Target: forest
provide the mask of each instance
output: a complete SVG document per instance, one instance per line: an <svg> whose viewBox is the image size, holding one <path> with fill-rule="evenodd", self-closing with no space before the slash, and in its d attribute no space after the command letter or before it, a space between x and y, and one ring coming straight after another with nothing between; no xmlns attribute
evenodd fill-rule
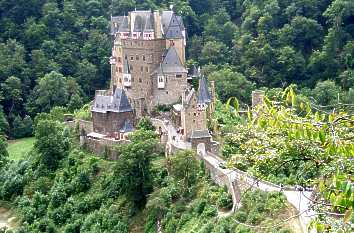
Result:
<svg viewBox="0 0 354 233"><path fill-rule="evenodd" d="M220 99L225 102L229 97L236 97L245 104L250 104L250 92L256 88L270 89L272 93L291 84L297 85L302 95L313 98L315 104L327 106L340 103L352 104L354 100L354 41L354 29L353 2L349 0L279 0L260 1L256 0L213 0L173 1L151 0L147 1L131 0L92 0L88 1L80 0L28 0L15 1L1 0L0 5L0 66L1 98L0 129L7 137L16 138L30 135L34 117L40 112L47 112L55 106L63 106L73 111L92 99L95 90L107 87L110 77L110 67L107 60L110 56L112 39L109 34L110 15L122 15L133 9L168 9L170 4L174 4L174 10L183 16L188 31L187 55L188 63L202 66L203 72L212 80L216 80L216 86Z"/></svg>
<svg viewBox="0 0 354 233"><path fill-rule="evenodd" d="M133 9L168 9L172 3L175 12L182 15L187 29L187 66L201 66L203 74L215 82L218 100L217 109L209 125L222 145L222 155L230 168L237 168L268 181L283 185L299 185L306 187L317 186L319 204L315 207L320 214L311 226L319 232L350 232L354 217L353 155L354 151L354 2L350 0L92 0L0 0L0 202L11 203L18 216L16 233L35 232L156 232L159 226L166 232L216 232L260 232L251 226L278 226L261 232L296 232L291 224L280 220L292 216L294 211L280 193L269 193L258 191L247 192L242 201L242 206L233 216L217 218L232 207L232 201L225 188L216 186L205 172L204 164L196 160L194 152L186 151L169 160L165 159L151 124L146 118L141 121L136 132L130 138L134 143L116 148L122 158L115 162L99 158L78 147L79 131L63 126L64 114L71 113L82 119L89 118L89 104L96 90L109 87L112 40L110 33L110 16L123 15ZM34 136L34 145L27 158L16 161L9 159L7 140ZM257 88L266 92L265 109L250 110L251 92Z"/></svg>

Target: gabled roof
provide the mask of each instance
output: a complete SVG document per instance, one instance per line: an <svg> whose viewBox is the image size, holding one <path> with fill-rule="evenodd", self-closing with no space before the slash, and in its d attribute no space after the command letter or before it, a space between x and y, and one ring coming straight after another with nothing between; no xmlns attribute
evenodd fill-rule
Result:
<svg viewBox="0 0 354 233"><path fill-rule="evenodd" d="M130 120L128 119L126 119L122 126L120 130L121 133L126 133L135 131L134 130L134 128Z"/></svg>
<svg viewBox="0 0 354 233"><path fill-rule="evenodd" d="M142 17L138 15L135 18L133 31L136 32L142 32L144 27L144 21Z"/></svg>
<svg viewBox="0 0 354 233"><path fill-rule="evenodd" d="M171 19L173 14L173 11L163 11L161 15L161 18L162 28L165 35L167 31L170 24Z"/></svg>
<svg viewBox="0 0 354 233"><path fill-rule="evenodd" d="M208 130L194 130L192 133L190 138L193 139L206 138L210 138L212 137L209 132Z"/></svg>
<svg viewBox="0 0 354 233"><path fill-rule="evenodd" d="M165 52L163 61L162 62L160 66L157 70L156 72L159 73L159 72L166 73L187 73L187 71L185 67L183 65L174 46L170 46L168 50Z"/></svg>
<svg viewBox="0 0 354 233"><path fill-rule="evenodd" d="M128 99L126 95L124 90L117 87L113 96L109 95L96 95L92 109L93 112L99 112L103 113L110 112L129 112L133 111Z"/></svg>
<svg viewBox="0 0 354 233"><path fill-rule="evenodd" d="M204 77L201 77L199 81L198 96L197 96L198 98L197 103L199 104L203 104L210 103L211 101L211 97L210 93L208 89L207 79L203 76Z"/></svg>
<svg viewBox="0 0 354 233"><path fill-rule="evenodd" d="M128 61L128 59L126 58L124 59L123 68L123 73L126 74L130 74L130 67Z"/></svg>
<svg viewBox="0 0 354 233"><path fill-rule="evenodd" d="M172 14L172 16L168 27L166 33L165 31L165 36L167 39L178 38L183 38L183 34L182 33L183 29L180 24L179 21L179 20L175 14Z"/></svg>
<svg viewBox="0 0 354 233"><path fill-rule="evenodd" d="M144 31L149 32L150 32L154 31L154 27L153 16L151 15L147 17L145 25Z"/></svg>
<svg viewBox="0 0 354 233"><path fill-rule="evenodd" d="M122 22L119 27L119 32L130 32L128 17L129 16L123 16Z"/></svg>

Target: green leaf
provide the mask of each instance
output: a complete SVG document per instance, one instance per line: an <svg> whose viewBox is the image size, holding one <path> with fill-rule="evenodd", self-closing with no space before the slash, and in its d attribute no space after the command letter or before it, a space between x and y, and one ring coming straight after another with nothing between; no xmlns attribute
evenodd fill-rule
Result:
<svg viewBox="0 0 354 233"><path fill-rule="evenodd" d="M325 139L325 134L323 130L321 130L319 131L319 135L318 135L320 140L322 144L325 144L326 138Z"/></svg>

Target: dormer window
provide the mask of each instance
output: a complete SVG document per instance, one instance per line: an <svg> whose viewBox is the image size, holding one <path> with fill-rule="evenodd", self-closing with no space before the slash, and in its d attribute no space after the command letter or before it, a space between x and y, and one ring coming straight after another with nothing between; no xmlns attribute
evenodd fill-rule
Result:
<svg viewBox="0 0 354 233"><path fill-rule="evenodd" d="M163 75L158 75L157 79L158 77L158 88L160 89L164 89L165 87L165 83L164 79L165 79Z"/></svg>

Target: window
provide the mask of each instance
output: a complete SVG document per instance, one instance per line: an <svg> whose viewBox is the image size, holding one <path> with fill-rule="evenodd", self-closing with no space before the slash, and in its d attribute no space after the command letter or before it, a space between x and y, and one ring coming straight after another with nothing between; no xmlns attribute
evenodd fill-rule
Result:
<svg viewBox="0 0 354 233"><path fill-rule="evenodd" d="M122 73L122 69L123 68L119 67L119 73Z"/></svg>
<svg viewBox="0 0 354 233"><path fill-rule="evenodd" d="M121 63L121 57L118 57L118 62Z"/></svg>
<svg viewBox="0 0 354 233"><path fill-rule="evenodd" d="M142 57L143 57L143 61L147 60L146 59L144 54Z"/></svg>
<svg viewBox="0 0 354 233"><path fill-rule="evenodd" d="M136 60L139 60L139 55L136 55Z"/></svg>
<svg viewBox="0 0 354 233"><path fill-rule="evenodd" d="M133 55L132 57L131 55L130 60L133 61L134 59Z"/></svg>
<svg viewBox="0 0 354 233"><path fill-rule="evenodd" d="M126 54L125 57L126 60L128 58Z"/></svg>
<svg viewBox="0 0 354 233"><path fill-rule="evenodd" d="M141 72L143 72L143 66L141 66Z"/></svg>
<svg viewBox="0 0 354 233"><path fill-rule="evenodd" d="M168 91L166 91L166 94L168 94Z"/></svg>
<svg viewBox="0 0 354 233"><path fill-rule="evenodd" d="M164 77L163 76L159 76L158 79L159 82L163 82L164 80L163 79Z"/></svg>
<svg viewBox="0 0 354 233"><path fill-rule="evenodd" d="M145 71L148 72L149 72L149 68L147 67L145 67Z"/></svg>
<svg viewBox="0 0 354 233"><path fill-rule="evenodd" d="M142 83L142 79L140 77L139 79L139 83Z"/></svg>
<svg viewBox="0 0 354 233"><path fill-rule="evenodd" d="M182 75L181 74L177 74L176 77L177 78L182 78Z"/></svg>
<svg viewBox="0 0 354 233"><path fill-rule="evenodd" d="M130 70L133 71L133 67L134 66L130 65Z"/></svg>

